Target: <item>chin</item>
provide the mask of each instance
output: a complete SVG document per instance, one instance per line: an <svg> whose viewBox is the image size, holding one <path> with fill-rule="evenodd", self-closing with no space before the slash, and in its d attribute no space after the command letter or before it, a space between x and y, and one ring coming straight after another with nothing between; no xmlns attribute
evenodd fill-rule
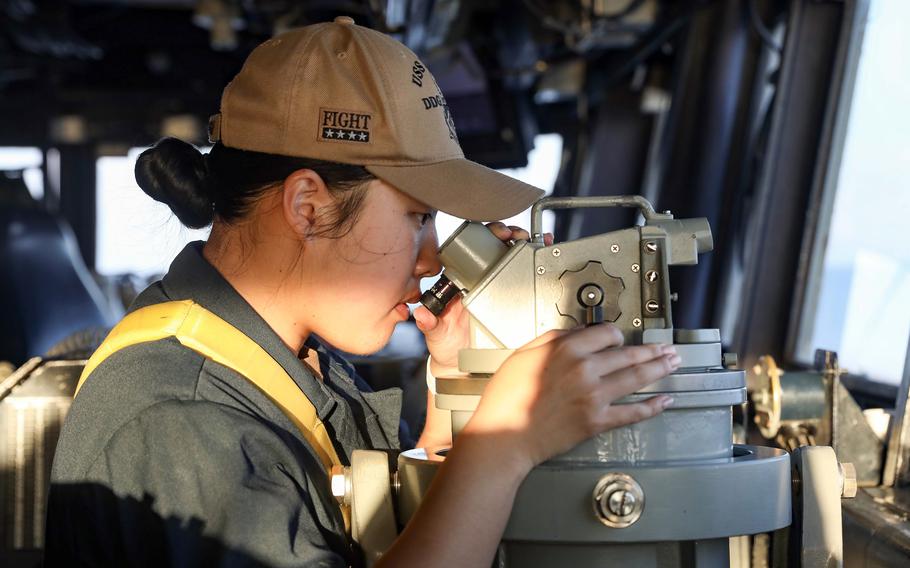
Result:
<svg viewBox="0 0 910 568"><path fill-rule="evenodd" d="M394 330L395 324L388 325L385 321L372 326L365 326L359 330L358 334L350 334L335 341L324 337L322 338L336 348L352 355L365 356L374 354L384 348L389 342Z"/></svg>

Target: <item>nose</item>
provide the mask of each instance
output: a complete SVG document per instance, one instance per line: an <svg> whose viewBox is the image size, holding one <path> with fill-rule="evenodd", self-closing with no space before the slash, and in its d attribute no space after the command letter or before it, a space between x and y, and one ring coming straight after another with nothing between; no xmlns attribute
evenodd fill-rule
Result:
<svg viewBox="0 0 910 568"><path fill-rule="evenodd" d="M441 272L442 266L439 260L438 251L439 247L435 224L432 224L424 233L420 243L417 260L415 267L415 274L418 278L431 277Z"/></svg>

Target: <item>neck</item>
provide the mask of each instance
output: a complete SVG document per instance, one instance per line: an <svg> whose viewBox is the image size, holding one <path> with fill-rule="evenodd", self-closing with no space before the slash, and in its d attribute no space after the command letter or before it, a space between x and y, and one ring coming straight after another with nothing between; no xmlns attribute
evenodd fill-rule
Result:
<svg viewBox="0 0 910 568"><path fill-rule="evenodd" d="M217 220L203 249L203 256L232 286L266 322L295 354L299 354L311 332L308 326L296 316L301 313L299 288L292 293L289 280L300 277L286 268L293 265L279 246L272 246L265 241L242 234L244 228L226 227Z"/></svg>

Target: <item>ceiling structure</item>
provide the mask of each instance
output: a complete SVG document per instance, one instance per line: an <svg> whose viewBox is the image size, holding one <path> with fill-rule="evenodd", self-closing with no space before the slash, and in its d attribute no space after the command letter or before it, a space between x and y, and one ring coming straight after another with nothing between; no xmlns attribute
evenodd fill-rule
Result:
<svg viewBox="0 0 910 568"><path fill-rule="evenodd" d="M594 98L603 87L589 77L629 79L642 56L667 56L666 31L700 2L660 3L656 0L591 0L569 1L519 0L358 0L336 1L248 0L0 0L0 145L100 144L112 148L149 144L164 135L176 135L203 144L206 118L217 110L221 91L256 45L287 29L349 15L358 23L392 34L420 54L436 77L450 104L466 153L496 167L522 164L531 137L560 119L558 108L574 109L579 95L588 88Z"/></svg>

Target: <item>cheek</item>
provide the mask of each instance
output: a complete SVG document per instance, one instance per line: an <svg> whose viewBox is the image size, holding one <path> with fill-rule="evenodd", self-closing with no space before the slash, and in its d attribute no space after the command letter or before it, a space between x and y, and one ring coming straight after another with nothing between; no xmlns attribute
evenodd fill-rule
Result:
<svg viewBox="0 0 910 568"><path fill-rule="evenodd" d="M417 251L413 230L403 227L398 228L373 226L339 239L321 255L321 260L314 268L320 276L322 292L330 304L341 307L348 317L354 320L366 318L374 319L383 317L405 294L416 263Z"/></svg>
<svg viewBox="0 0 910 568"><path fill-rule="evenodd" d="M350 264L360 267L362 271L382 276L384 280L393 279L398 275L411 272L416 262L419 244L419 234L406 223L391 223L382 225L367 226L362 233L353 236L348 248L348 257Z"/></svg>

